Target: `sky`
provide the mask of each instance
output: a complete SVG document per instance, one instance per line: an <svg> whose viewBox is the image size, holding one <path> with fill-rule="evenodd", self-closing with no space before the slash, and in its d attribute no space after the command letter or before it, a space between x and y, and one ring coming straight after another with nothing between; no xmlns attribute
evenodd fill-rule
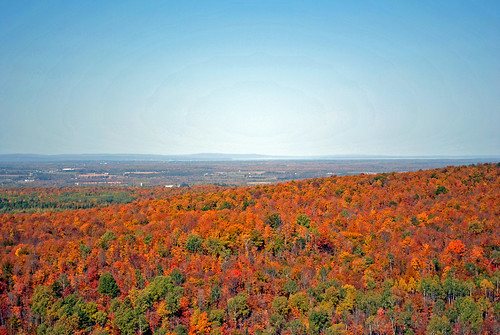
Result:
<svg viewBox="0 0 500 335"><path fill-rule="evenodd" d="M329 155L457 156L500 155L500 1L115 1L0 1L0 153L69 154L92 153L168 154L219 153L302 156Z"/></svg>

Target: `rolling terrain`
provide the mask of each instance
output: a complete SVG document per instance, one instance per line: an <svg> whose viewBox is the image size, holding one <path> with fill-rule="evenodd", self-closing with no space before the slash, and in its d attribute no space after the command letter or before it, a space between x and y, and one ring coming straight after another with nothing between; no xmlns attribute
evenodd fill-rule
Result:
<svg viewBox="0 0 500 335"><path fill-rule="evenodd" d="M161 185L171 187L202 185L237 186L248 186L270 184L287 181L338 175L372 174L388 172L403 172L470 164L494 162L498 160L492 157L425 158L369 157L338 157L308 158L304 157L288 158L257 155L234 155L201 154L197 155L173 156L131 155L0 155L0 187L63 187L86 186L111 186L115 187L142 186L148 187Z"/></svg>
<svg viewBox="0 0 500 335"><path fill-rule="evenodd" d="M225 187L215 185L186 187L146 187L104 188L88 187L0 189L5 209L0 215L0 333L55 334L91 333L96 334L412 334L498 334L500 327L500 164L479 164L467 166L451 166L417 171L321 177L253 186Z"/></svg>

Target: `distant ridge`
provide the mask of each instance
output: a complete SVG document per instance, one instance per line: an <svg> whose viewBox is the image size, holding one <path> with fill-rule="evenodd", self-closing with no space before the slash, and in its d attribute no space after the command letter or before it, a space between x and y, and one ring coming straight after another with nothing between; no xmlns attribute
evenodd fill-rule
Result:
<svg viewBox="0 0 500 335"><path fill-rule="evenodd" d="M173 155L160 155L138 154L68 154L50 155L28 154L0 154L0 162L53 162L76 161L219 161L242 160L249 160L272 159L271 156L252 154L228 154L206 153L201 153L199 154Z"/></svg>
<svg viewBox="0 0 500 335"><path fill-rule="evenodd" d="M54 162L77 161L156 161L234 161L257 160L373 160L396 159L422 159L431 160L435 159L442 160L474 160L484 162L496 162L500 160L500 156L491 155L463 156L398 156L376 155L335 155L313 156L278 156L254 154L234 154L212 153L201 153L197 154L173 155L130 154L64 154L52 155L30 154L0 154L0 162Z"/></svg>

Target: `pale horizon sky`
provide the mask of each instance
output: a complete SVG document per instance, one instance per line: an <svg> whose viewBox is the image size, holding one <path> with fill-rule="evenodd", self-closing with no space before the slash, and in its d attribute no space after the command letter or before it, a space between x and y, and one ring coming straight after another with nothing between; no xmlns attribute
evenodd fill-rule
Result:
<svg viewBox="0 0 500 335"><path fill-rule="evenodd" d="M92 153L169 154L219 153L309 156L320 155L464 156L500 155L500 3L496 1L314 1L41 1L0 1L0 153L69 154Z"/></svg>

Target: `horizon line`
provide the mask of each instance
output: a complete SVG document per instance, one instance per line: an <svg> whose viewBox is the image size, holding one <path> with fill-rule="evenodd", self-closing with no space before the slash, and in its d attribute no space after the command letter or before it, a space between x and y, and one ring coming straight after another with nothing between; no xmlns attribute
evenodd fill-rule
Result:
<svg viewBox="0 0 500 335"><path fill-rule="evenodd" d="M146 161L154 161L154 159L175 161L176 160L217 160L221 161L254 160L326 160L353 159L357 160L364 159L441 159L447 160L458 159L500 159L500 155L418 155L388 155L366 154L338 154L316 155L309 156L305 155L273 155L252 153L248 154L244 153L240 154L230 153L205 153L183 154L158 154L114 153L75 153L53 154L15 153L0 153L0 161L23 161L27 160L34 161L38 158L44 161L51 161L51 158L58 161L66 159L75 161L94 160L120 160L120 158L125 160Z"/></svg>

